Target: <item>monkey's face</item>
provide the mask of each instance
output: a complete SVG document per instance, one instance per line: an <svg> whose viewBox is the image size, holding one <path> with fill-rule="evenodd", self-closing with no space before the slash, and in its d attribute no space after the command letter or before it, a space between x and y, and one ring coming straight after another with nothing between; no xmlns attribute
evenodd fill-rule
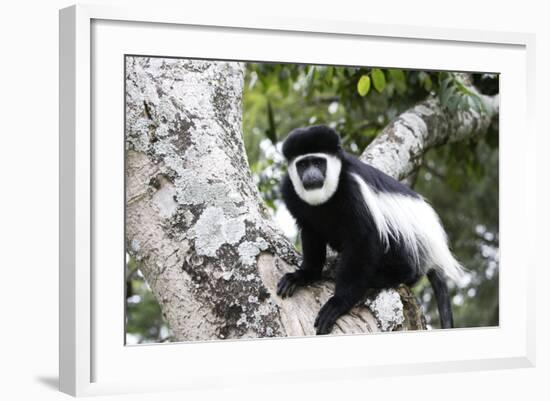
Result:
<svg viewBox="0 0 550 401"><path fill-rule="evenodd" d="M339 158L331 154L319 153L311 153L296 157L290 164L289 169L289 175L295 190L299 197L310 205L318 205L327 201L334 193L337 189L341 167L341 162Z"/></svg>
<svg viewBox="0 0 550 401"><path fill-rule="evenodd" d="M296 161L296 171L305 189L308 190L317 189L322 187L324 183L326 174L327 162L326 158L318 156L306 156Z"/></svg>

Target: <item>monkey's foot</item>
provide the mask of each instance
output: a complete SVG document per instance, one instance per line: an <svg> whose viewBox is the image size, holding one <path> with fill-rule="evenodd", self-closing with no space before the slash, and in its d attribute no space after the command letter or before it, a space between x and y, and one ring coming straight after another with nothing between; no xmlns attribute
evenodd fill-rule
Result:
<svg viewBox="0 0 550 401"><path fill-rule="evenodd" d="M297 288L301 286L305 286L309 284L315 280L311 277L302 270L298 270L291 273L286 273L280 280L277 286L277 295L281 296L282 298L291 297Z"/></svg>
<svg viewBox="0 0 550 401"><path fill-rule="evenodd" d="M318 314L314 323L314 327L316 328L316 335L328 334L331 332L334 325L337 319L344 314L350 309L345 302L341 299L333 296L326 302L320 310Z"/></svg>

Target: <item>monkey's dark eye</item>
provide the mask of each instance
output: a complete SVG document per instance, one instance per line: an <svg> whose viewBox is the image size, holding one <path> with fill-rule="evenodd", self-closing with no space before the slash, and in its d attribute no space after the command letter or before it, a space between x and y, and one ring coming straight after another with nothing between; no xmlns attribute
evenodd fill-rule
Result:
<svg viewBox="0 0 550 401"><path fill-rule="evenodd" d="M304 159L299 161L296 164L297 168L299 169L303 169L307 167L307 160Z"/></svg>
<svg viewBox="0 0 550 401"><path fill-rule="evenodd" d="M312 165L317 168L323 168L325 164L325 160L320 158L312 158L311 161Z"/></svg>
<svg viewBox="0 0 550 401"><path fill-rule="evenodd" d="M326 166L326 161L324 158L316 157L306 157L306 158L299 160L296 164L296 166L299 172L305 170L310 167L313 167L317 169L322 171L324 175L324 173Z"/></svg>

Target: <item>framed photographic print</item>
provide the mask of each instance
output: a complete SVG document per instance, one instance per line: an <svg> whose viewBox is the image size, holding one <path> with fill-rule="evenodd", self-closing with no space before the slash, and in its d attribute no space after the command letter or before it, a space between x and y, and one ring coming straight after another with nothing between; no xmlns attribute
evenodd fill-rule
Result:
<svg viewBox="0 0 550 401"><path fill-rule="evenodd" d="M231 19L98 6L73 6L60 12L60 390L74 395L198 388L243 384L243 377L259 382L306 380L530 366L534 363L534 295L532 246L524 233L534 227L533 149L513 147L511 136L520 131L527 142L535 140L528 121L532 112L534 39L531 35L270 18Z"/></svg>

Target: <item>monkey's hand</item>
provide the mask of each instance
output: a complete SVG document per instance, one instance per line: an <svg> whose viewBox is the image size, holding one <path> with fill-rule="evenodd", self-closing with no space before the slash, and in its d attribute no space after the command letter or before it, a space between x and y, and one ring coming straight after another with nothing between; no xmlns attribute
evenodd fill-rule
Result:
<svg viewBox="0 0 550 401"><path fill-rule="evenodd" d="M316 328L316 335L329 334L332 330L333 326L338 318L350 310L350 308L345 301L338 297L333 296L326 302L320 310L318 314L314 323L314 327Z"/></svg>
<svg viewBox="0 0 550 401"><path fill-rule="evenodd" d="M297 271L290 273L286 273L281 279L278 284L277 289L277 295L281 296L282 298L291 297L297 288L303 286L310 284L318 278L320 278L308 271L302 269L298 269Z"/></svg>

